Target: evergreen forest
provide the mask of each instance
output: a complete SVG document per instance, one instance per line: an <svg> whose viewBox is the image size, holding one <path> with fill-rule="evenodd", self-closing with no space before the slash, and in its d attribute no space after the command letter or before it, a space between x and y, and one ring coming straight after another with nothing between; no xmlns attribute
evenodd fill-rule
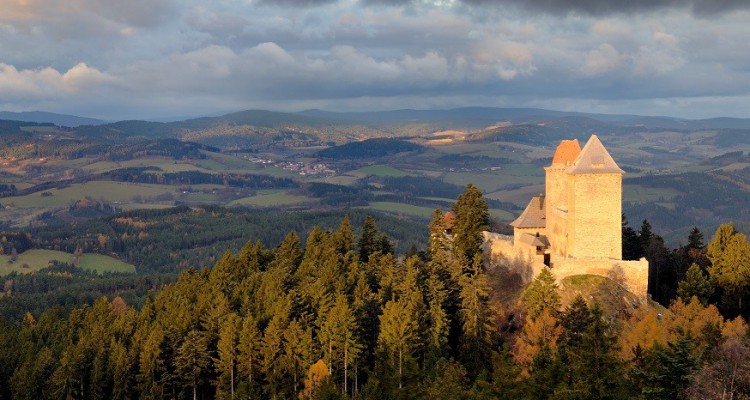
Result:
<svg viewBox="0 0 750 400"><path fill-rule="evenodd" d="M645 257L651 262L650 300L613 313L597 297L578 295L567 301L565 290L546 269L525 288L498 284L503 266L485 263L481 232L491 226L487 203L474 185L468 185L451 209L456 218L448 236L443 212L436 210L427 231L426 245L400 251L371 215L356 223L347 215L336 226L291 231L273 244L249 239L238 250L216 255L212 268L184 268L176 279L155 273L134 283L114 274L103 279L115 288L120 284L140 292L139 296L120 296L120 289L67 308L63 298L53 307L0 319L0 398L9 399L621 399L741 399L750 398L750 341L745 320L750 314L750 246L745 235L724 223L707 242L696 227L685 245L671 251L645 220L638 232L623 219L623 248L626 259ZM85 287L93 282L64 264L30 276L15 275L15 287L55 286L55 277L77 276L75 284Z"/></svg>

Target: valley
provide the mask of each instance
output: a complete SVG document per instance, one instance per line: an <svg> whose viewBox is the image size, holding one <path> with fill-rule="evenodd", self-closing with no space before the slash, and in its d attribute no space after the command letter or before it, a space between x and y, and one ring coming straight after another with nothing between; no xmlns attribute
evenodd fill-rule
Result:
<svg viewBox="0 0 750 400"><path fill-rule="evenodd" d="M556 142L564 138L587 139L591 133L599 134L626 171L624 183L624 212L630 221L648 220L674 246L694 225L710 232L723 221L733 219L738 226L747 226L750 219L744 210L732 205L748 197L750 170L750 124L743 120L710 120L698 121L566 113L526 109L460 109L441 112L407 110L377 113L326 113L322 112L282 113L251 111L171 123L124 121L110 124L64 127L46 123L7 121L1 124L0 219L7 228L20 228L99 217L121 211L204 205L247 208L253 210L325 210L346 208L370 210L424 222L435 208L446 209L469 182L476 184L490 202L491 213L498 229L518 215L530 195L543 192L543 166L548 164Z"/></svg>

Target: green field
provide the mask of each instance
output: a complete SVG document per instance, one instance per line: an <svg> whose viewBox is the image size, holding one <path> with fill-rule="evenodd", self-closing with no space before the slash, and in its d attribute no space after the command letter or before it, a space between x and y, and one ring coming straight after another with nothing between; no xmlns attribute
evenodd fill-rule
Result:
<svg viewBox="0 0 750 400"><path fill-rule="evenodd" d="M544 183L544 179L543 175L537 176L533 176L525 175L521 176L517 175L511 175L501 170L490 172L449 172L444 177L444 182L465 186L469 183L473 183L485 193L490 193L501 189L507 185L530 185Z"/></svg>
<svg viewBox="0 0 750 400"><path fill-rule="evenodd" d="M435 208L417 206L413 205L393 202L371 202L369 208L390 213L402 214L426 218L430 218L434 212Z"/></svg>
<svg viewBox="0 0 750 400"><path fill-rule="evenodd" d="M373 176L390 177L395 177L414 176L414 175L387 165L371 165L352 171L348 172L348 174L357 176L362 177L373 175Z"/></svg>
<svg viewBox="0 0 750 400"><path fill-rule="evenodd" d="M512 213L505 210L497 209L489 209L490 216L496 220L502 222L509 222L516 218L516 216Z"/></svg>
<svg viewBox="0 0 750 400"><path fill-rule="evenodd" d="M623 185L623 202L631 202L640 203L647 202L668 201L672 199L681 192L670 188L656 188L637 185Z"/></svg>
<svg viewBox="0 0 750 400"><path fill-rule="evenodd" d="M7 197L3 199L3 205L10 205L14 208L39 208L66 207L76 201L88 196L97 200L102 199L112 202L129 203L136 194L145 197L153 197L167 193L174 193L173 187L163 185L105 181L93 181L85 183L74 184L62 189L51 189L47 191L53 195L44 197L38 192L23 196Z"/></svg>
<svg viewBox="0 0 750 400"><path fill-rule="evenodd" d="M242 206L265 207L271 207L289 205L293 205L305 203L315 202L316 200L308 197L291 194L282 190L264 190L259 192L256 196L242 198L233 201L228 204L228 206Z"/></svg>
<svg viewBox="0 0 750 400"><path fill-rule="evenodd" d="M72 254L64 252L51 250L30 250L18 255L17 259L14 263L9 263L10 255L0 255L0 276L16 271L22 273L29 273L47 267L51 261L57 261L66 263L70 263L72 258ZM135 273L135 268L134 266L108 256L97 254L86 253L81 256L79 263L79 268L90 270L100 274L107 272Z"/></svg>
<svg viewBox="0 0 750 400"><path fill-rule="evenodd" d="M93 271L102 274L106 272L131 273L135 273L136 271L135 266L105 255L89 253L85 253L80 257L79 266L80 268Z"/></svg>

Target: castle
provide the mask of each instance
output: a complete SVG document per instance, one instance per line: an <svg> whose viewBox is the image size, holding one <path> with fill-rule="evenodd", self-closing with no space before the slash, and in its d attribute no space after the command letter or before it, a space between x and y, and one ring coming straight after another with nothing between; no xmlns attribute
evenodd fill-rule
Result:
<svg viewBox="0 0 750 400"><path fill-rule="evenodd" d="M568 276L590 274L605 276L617 281L642 299L647 298L648 262L644 259L633 261L622 260L622 176L624 172L617 164L596 135L592 135L582 150L577 140L563 140L556 149L551 164L545 168L545 194L533 197L521 215L511 223L514 233L512 238L496 234L484 233L491 256L503 256L511 258L523 258L532 266L524 278L528 280L537 275L542 268L549 267L558 281Z"/></svg>

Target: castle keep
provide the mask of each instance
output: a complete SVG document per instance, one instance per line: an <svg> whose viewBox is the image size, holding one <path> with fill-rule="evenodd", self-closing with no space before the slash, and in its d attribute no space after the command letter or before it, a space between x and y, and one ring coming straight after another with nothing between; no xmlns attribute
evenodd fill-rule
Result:
<svg viewBox="0 0 750 400"><path fill-rule="evenodd" d="M644 259L633 261L622 261L622 176L624 172L619 167L596 135L592 136L582 149L577 140L563 140L555 151L551 164L545 168L545 194L533 197L521 215L510 224L514 229L514 237L487 237L491 254L526 258L533 268L525 279L531 279L547 265L559 281L571 275L592 274L606 276L617 281L644 300L647 296L648 262Z"/></svg>

